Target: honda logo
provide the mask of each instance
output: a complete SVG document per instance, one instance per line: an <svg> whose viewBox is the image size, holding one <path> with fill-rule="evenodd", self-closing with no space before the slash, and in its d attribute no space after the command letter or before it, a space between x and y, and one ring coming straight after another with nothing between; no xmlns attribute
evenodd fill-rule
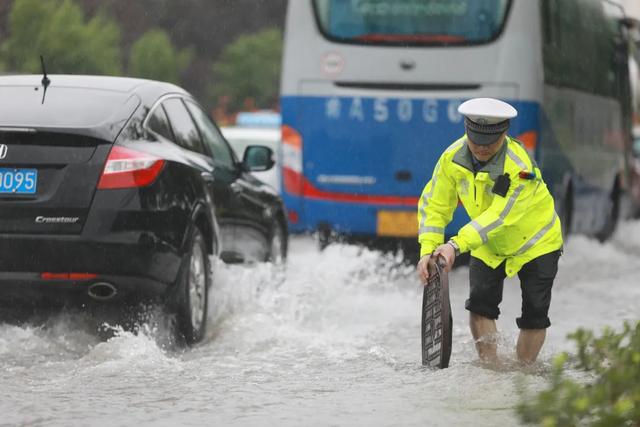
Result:
<svg viewBox="0 0 640 427"><path fill-rule="evenodd" d="M0 159L4 159L6 157L8 150L8 146L5 144L0 144Z"/></svg>

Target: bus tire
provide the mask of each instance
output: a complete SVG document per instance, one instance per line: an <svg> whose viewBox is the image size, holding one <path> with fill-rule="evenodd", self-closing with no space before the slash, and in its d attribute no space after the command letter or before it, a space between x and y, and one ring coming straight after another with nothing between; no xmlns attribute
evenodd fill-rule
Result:
<svg viewBox="0 0 640 427"><path fill-rule="evenodd" d="M319 250L322 251L332 242L332 231L330 226L326 223L319 223L317 231L317 242Z"/></svg>
<svg viewBox="0 0 640 427"><path fill-rule="evenodd" d="M606 215L604 224L601 230L596 233L596 237L600 242L604 242L612 236L617 226L620 212L620 190L616 179L616 183L609 197L609 201L605 215Z"/></svg>
<svg viewBox="0 0 640 427"><path fill-rule="evenodd" d="M561 228L563 240L567 241L571 232L572 223L573 215L573 191L572 186L569 180L565 186L565 190L563 195L559 206L558 213L561 223Z"/></svg>

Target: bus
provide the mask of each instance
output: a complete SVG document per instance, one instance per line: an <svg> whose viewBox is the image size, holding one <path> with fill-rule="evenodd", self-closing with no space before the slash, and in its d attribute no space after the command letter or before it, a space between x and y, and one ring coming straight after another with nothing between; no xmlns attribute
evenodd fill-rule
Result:
<svg viewBox="0 0 640 427"><path fill-rule="evenodd" d="M480 96L503 99L519 110L508 133L522 142L541 168L567 232L578 232L605 239L613 232L618 216L631 142L628 50L613 1L587 0L291 0L288 5L281 86L282 142L282 192L288 211L291 231L314 231L375 237L416 238L418 231L416 215L418 198L443 150L464 134L463 119L456 109L463 101ZM445 234L452 235L469 220L459 207Z"/></svg>

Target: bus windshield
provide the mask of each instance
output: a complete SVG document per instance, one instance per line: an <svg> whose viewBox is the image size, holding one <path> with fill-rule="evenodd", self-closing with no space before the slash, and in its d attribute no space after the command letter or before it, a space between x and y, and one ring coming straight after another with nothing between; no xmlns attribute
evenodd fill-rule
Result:
<svg viewBox="0 0 640 427"><path fill-rule="evenodd" d="M406 44L431 45L472 44L486 43L498 37L503 27L509 6L510 0L314 0L317 21L323 34L329 39L340 42L370 44Z"/></svg>

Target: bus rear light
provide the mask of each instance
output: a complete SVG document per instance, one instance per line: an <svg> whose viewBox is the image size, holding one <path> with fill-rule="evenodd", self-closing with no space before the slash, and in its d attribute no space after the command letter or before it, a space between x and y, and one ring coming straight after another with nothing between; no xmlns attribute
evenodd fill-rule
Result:
<svg viewBox="0 0 640 427"><path fill-rule="evenodd" d="M282 162L283 167L287 168L299 173L302 173L302 152L303 144L302 137L296 130L289 126L283 125L282 128L282 153L283 157Z"/></svg>
<svg viewBox="0 0 640 427"><path fill-rule="evenodd" d="M535 158L535 154L538 140L538 132L534 131L528 131L517 136L516 138L524 144L525 148L531 157L531 158Z"/></svg>
<svg viewBox="0 0 640 427"><path fill-rule="evenodd" d="M303 153L302 155L303 144L302 135L290 126L282 125L282 166L283 184L285 191L291 194L301 196L303 189Z"/></svg>
<svg viewBox="0 0 640 427"><path fill-rule="evenodd" d="M119 146L114 146L111 150L98 185L98 189L113 189L143 187L150 185L155 181L163 167L165 162L158 157L145 153Z"/></svg>

